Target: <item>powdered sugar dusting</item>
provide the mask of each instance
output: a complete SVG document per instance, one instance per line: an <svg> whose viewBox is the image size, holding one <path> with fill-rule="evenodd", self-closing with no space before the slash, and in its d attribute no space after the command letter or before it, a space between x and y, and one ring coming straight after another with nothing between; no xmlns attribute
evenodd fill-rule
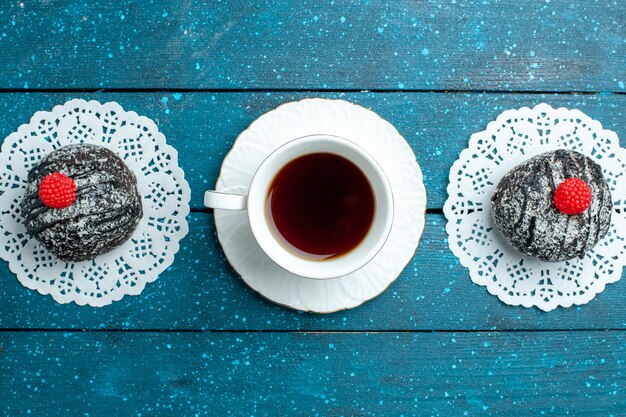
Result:
<svg viewBox="0 0 626 417"><path fill-rule="evenodd" d="M597 241L607 234L610 224L612 207L610 191L603 177L600 166L587 157L575 151L557 150L537 156L517 166L500 181L492 198L494 223L512 245L524 253L544 261L556 262L583 256L596 245ZM567 178L581 178L591 187L593 197L589 209L578 215L567 215L560 212L553 203L554 190Z"/></svg>
<svg viewBox="0 0 626 417"><path fill-rule="evenodd" d="M22 206L27 231L62 260L76 262L95 258L124 242L132 235L142 215L141 198L137 190L136 177L118 156L108 149L90 144L79 144L62 147L53 152L28 174L28 184ZM61 172L74 180L77 186L76 201L69 207L62 209L49 208L42 203L38 195L39 186L44 178L55 172Z"/></svg>

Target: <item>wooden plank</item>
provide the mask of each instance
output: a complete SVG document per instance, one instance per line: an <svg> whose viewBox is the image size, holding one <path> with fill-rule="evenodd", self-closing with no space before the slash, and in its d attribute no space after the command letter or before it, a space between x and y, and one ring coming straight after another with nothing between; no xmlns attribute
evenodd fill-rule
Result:
<svg viewBox="0 0 626 417"><path fill-rule="evenodd" d="M340 98L360 104L377 112L395 126L411 145L423 170L428 194L428 208L442 208L447 196L446 190L449 168L467 144L472 133L482 130L504 110L546 102L555 107L577 108L600 121L604 127L616 131L622 140L622 146L626 146L626 126L623 122L626 112L626 95L575 95L567 94L547 95L525 94L399 93L282 93L164 93L43 93L27 94L17 93L0 95L0 140L16 130L20 124L27 122L35 111L47 110L72 98L96 99L103 102L118 101L123 107L154 119L171 144L179 150L181 164L192 187L192 207L201 208L204 190L214 186L219 173L221 162L239 133L259 116L283 103L308 97Z"/></svg>
<svg viewBox="0 0 626 417"><path fill-rule="evenodd" d="M180 2L126 0L105 4L67 0L51 2L2 2L0 12L0 88L18 89L39 88L200 88L223 89L275 88L302 89L365 89L581 91L623 91L626 75L626 2L615 0L521 3L516 0L456 3L445 1L415 2L411 0L367 3L338 1L322 6L315 0L262 1Z"/></svg>
<svg viewBox="0 0 626 417"><path fill-rule="evenodd" d="M208 415L422 415L426 416L499 415L507 416L562 415L624 415L626 400L625 379L626 340L622 331L607 332L485 333L286 334L152 333L0 333L0 407L5 415L90 416L132 415L137 416Z"/></svg>
<svg viewBox="0 0 626 417"><path fill-rule="evenodd" d="M57 304L52 299L22 287L4 262L0 262L0 328L71 329L164 329L197 330L334 330L338 331L389 330L594 329L626 328L623 312L626 308L626 279L608 286L602 294L585 306L557 310L547 313L538 310L507 306L483 288L472 283L466 271L448 249L443 215L428 215L426 228L417 254L394 284L379 297L353 310L327 315L305 314L272 304L247 288L226 262L216 239L212 216L202 213L190 215L190 234L184 241L173 266L154 283L148 285L141 295L124 299L102 309Z"/></svg>

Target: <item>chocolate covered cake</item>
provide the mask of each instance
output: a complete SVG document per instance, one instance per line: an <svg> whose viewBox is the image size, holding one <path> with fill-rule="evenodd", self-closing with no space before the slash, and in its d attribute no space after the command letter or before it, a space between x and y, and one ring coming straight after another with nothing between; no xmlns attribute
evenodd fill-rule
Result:
<svg viewBox="0 0 626 417"><path fill-rule="evenodd" d="M609 187L603 177L600 166L589 158L577 152L568 150L557 150L536 156L514 168L500 181L492 198L492 213L494 224L515 248L526 254L544 261L555 262L583 256L596 245L599 240L607 234L611 219L612 205Z"/></svg>
<svg viewBox="0 0 626 417"><path fill-rule="evenodd" d="M27 231L60 259L64 261L77 262L92 259L111 250L129 239L143 214L140 194L137 189L136 177L125 164L123 160L110 150L96 145L78 144L63 147L52 152L28 174L28 184L22 204L22 211Z"/></svg>

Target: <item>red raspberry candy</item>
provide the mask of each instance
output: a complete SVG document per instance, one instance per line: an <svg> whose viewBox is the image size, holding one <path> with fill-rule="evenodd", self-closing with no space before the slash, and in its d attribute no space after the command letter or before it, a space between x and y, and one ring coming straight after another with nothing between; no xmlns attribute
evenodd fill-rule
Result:
<svg viewBox="0 0 626 417"><path fill-rule="evenodd" d="M39 187L39 197L43 204L50 208L61 209L71 206L76 201L76 184L73 179L59 172L55 172L46 176L42 181Z"/></svg>
<svg viewBox="0 0 626 417"><path fill-rule="evenodd" d="M592 196L592 192L588 184L584 181L578 178L568 178L561 183L554 192L554 203L558 210L563 213L569 215L574 215L582 213L590 207Z"/></svg>

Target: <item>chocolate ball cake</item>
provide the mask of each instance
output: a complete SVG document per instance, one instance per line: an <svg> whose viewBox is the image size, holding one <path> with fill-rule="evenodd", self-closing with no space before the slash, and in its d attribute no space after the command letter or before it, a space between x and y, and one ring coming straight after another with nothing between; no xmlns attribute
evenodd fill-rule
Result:
<svg viewBox="0 0 626 417"><path fill-rule="evenodd" d="M40 164L30 171L25 195L22 204L22 210L27 232L34 237L61 260L71 262L77 262L92 259L113 249L130 238L143 214L141 197L138 191L136 178L121 158L111 151L100 146L84 144L61 147L42 160Z"/></svg>
<svg viewBox="0 0 626 417"><path fill-rule="evenodd" d="M577 152L568 150L557 150L536 156L514 168L500 181L492 197L492 213L494 224L512 245L523 253L543 261L556 262L583 256L596 245L598 241L607 234L611 221L612 203L609 187L603 177L601 167L589 158Z"/></svg>

